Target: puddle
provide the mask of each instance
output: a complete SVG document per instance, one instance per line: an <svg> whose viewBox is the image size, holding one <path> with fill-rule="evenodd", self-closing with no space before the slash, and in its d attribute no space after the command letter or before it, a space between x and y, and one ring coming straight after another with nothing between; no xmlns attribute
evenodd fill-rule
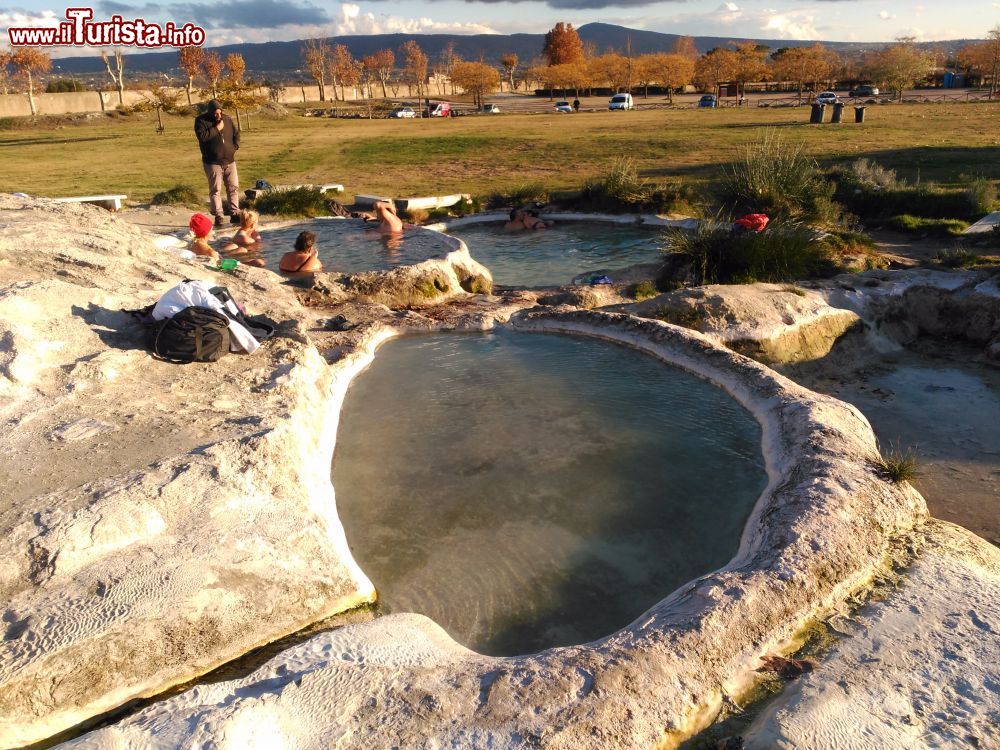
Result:
<svg viewBox="0 0 1000 750"><path fill-rule="evenodd" d="M338 507L355 558L375 584L383 611L411 611L429 615L461 643L486 654L511 655L595 640L622 628L683 583L725 565L736 551L744 524L766 481L760 446L760 428L750 414L718 388L641 353L605 342L546 334L499 332L409 337L384 344L370 369L351 386L343 411L333 471Z"/></svg>

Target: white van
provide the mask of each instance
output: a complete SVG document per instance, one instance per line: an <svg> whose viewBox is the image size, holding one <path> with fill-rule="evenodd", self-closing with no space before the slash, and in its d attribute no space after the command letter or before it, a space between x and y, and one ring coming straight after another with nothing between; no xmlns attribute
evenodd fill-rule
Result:
<svg viewBox="0 0 1000 750"><path fill-rule="evenodd" d="M634 105L632 95L629 93L620 93L612 96L609 102L609 110L630 110L634 109Z"/></svg>

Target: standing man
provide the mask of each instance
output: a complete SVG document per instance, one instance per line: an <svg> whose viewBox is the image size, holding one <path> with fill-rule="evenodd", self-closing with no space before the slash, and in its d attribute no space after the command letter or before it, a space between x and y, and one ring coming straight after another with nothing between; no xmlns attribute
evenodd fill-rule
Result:
<svg viewBox="0 0 1000 750"><path fill-rule="evenodd" d="M575 98L572 104L573 109L574 113L578 113L581 105L579 98Z"/></svg>
<svg viewBox="0 0 1000 750"><path fill-rule="evenodd" d="M194 129L199 142L204 170L208 180L211 211L215 218L215 227L224 226L223 213L230 213L232 225L240 222L238 173L234 157L240 145L240 133L230 117L223 113L221 104L216 100L211 100L208 104L206 112L195 118ZM228 211L224 212L221 194L224 181L228 200Z"/></svg>

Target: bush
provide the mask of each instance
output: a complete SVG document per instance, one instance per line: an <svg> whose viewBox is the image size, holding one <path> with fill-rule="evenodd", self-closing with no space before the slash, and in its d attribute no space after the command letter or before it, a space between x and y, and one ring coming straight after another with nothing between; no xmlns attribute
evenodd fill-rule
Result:
<svg viewBox="0 0 1000 750"><path fill-rule="evenodd" d="M318 189L307 187L300 187L292 189L279 189L268 191L257 197L253 204L253 208L259 212L283 216L294 216L313 217L330 215L327 199Z"/></svg>
<svg viewBox="0 0 1000 750"><path fill-rule="evenodd" d="M897 176L893 170L886 169L866 159L861 159L847 166L835 169L832 173L836 186L834 197L856 215L870 219L882 219L907 214L920 217L971 219L974 214L970 197L967 190L941 188L931 183L911 185Z"/></svg>
<svg viewBox="0 0 1000 750"><path fill-rule="evenodd" d="M45 93L51 93L80 92L87 90L83 83L75 79L58 79L51 80L46 84Z"/></svg>
<svg viewBox="0 0 1000 750"><path fill-rule="evenodd" d="M911 451L903 452L897 449L893 448L887 451L885 456L875 456L871 462L879 474L895 484L912 481L919 475L919 463L915 454Z"/></svg>
<svg viewBox="0 0 1000 750"><path fill-rule="evenodd" d="M670 230L666 233L666 252L685 255L692 260L693 269L699 283L741 283L790 281L808 277L826 270L830 263L829 247L818 232L801 224L773 224L760 233L734 233L729 222L702 222L696 231Z"/></svg>
<svg viewBox="0 0 1000 750"><path fill-rule="evenodd" d="M840 221L840 208L833 201L835 185L823 176L816 161L804 154L801 145L786 143L774 130L768 130L760 140L747 144L733 163L725 168L720 185L721 201L726 208L738 213L764 213L772 218L806 220L829 225Z"/></svg>
<svg viewBox="0 0 1000 750"><path fill-rule="evenodd" d="M156 205L167 205L200 206L202 201L201 197L195 188L187 185L178 185L167 190L155 194L151 200L151 204Z"/></svg>
<svg viewBox="0 0 1000 750"><path fill-rule="evenodd" d="M886 223L892 228L904 232L940 237L953 237L961 235L969 226L968 222L957 219L937 218L928 218L907 214L903 214L892 218Z"/></svg>
<svg viewBox="0 0 1000 750"><path fill-rule="evenodd" d="M634 160L629 157L620 157L613 162L607 174L603 177L590 179L584 185L574 204L584 210L615 212L633 212L647 210L659 212L696 213L701 197L693 186L677 181L656 184L651 183L640 176Z"/></svg>
<svg viewBox="0 0 1000 750"><path fill-rule="evenodd" d="M545 203L549 201L549 191L540 183L524 183L507 188L496 189L486 197L487 207L496 208L518 206L534 202Z"/></svg>
<svg viewBox="0 0 1000 750"><path fill-rule="evenodd" d="M966 194L973 216L985 215L993 211L997 203L997 188L993 182L983 177L978 177L971 180L966 190Z"/></svg>
<svg viewBox="0 0 1000 750"><path fill-rule="evenodd" d="M626 292L635 300L640 301L656 296L660 293L655 284L651 281L646 280L631 285Z"/></svg>

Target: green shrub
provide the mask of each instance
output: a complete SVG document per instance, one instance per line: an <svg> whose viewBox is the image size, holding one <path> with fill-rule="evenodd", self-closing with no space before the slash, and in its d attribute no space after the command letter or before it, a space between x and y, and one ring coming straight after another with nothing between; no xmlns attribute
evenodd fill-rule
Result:
<svg viewBox="0 0 1000 750"><path fill-rule="evenodd" d="M913 481L919 474L919 462L915 454L911 451L904 452L892 447L882 455L874 457L871 461L877 472L895 484Z"/></svg>
<svg viewBox="0 0 1000 750"><path fill-rule="evenodd" d="M629 157L619 157L612 164L606 175L586 181L579 194L570 202L577 208L584 210L612 212L635 212L647 210L662 213L697 213L701 198L696 188L690 184L675 180L662 183L652 183L641 177L633 159Z"/></svg>
<svg viewBox="0 0 1000 750"><path fill-rule="evenodd" d="M726 208L738 213L750 212L767 214L770 218L807 220L824 224L834 224L840 220L840 208L834 201L835 185L823 176L816 161L803 153L802 145L786 143L774 130L768 130L760 140L752 142L743 147L735 161L725 168L719 187L721 201Z"/></svg>
<svg viewBox="0 0 1000 750"><path fill-rule="evenodd" d="M47 93L81 92L87 90L83 83L75 79L56 79L50 81L46 84L45 91Z"/></svg>
<svg viewBox="0 0 1000 750"><path fill-rule="evenodd" d="M151 204L156 205L170 205L199 206L202 201L201 197L195 188L187 185L178 185L167 190L155 194L151 200Z"/></svg>
<svg viewBox="0 0 1000 750"><path fill-rule="evenodd" d="M666 252L683 254L692 260L693 269L699 283L731 283L782 282L809 277L827 270L830 264L830 250L818 232L804 225L792 223L774 223L760 233L734 233L729 222L703 222L696 231L670 230L666 233Z"/></svg>
<svg viewBox="0 0 1000 750"><path fill-rule="evenodd" d="M630 296L637 301L641 301L658 295L659 291L653 282L648 280L639 282L630 286L627 291Z"/></svg>
<svg viewBox="0 0 1000 750"><path fill-rule="evenodd" d="M930 218L905 214L891 218L886 224L892 228L903 232L914 233L939 237L952 237L961 235L969 226L968 222L959 219L939 218Z"/></svg>
<svg viewBox="0 0 1000 750"><path fill-rule="evenodd" d="M497 188L487 196L486 201L488 207L494 208L514 206L518 206L534 202L545 203L549 201L549 191L540 183L523 183L506 188Z"/></svg>
<svg viewBox="0 0 1000 750"><path fill-rule="evenodd" d="M935 261L943 266L951 268L964 268L975 267L988 261L980 255L964 249L959 248L954 250L943 251L935 257Z"/></svg>
<svg viewBox="0 0 1000 750"><path fill-rule="evenodd" d="M966 195L970 205L970 209L975 216L984 215L993 211L997 203L997 188L993 182L983 177L978 177L971 180L966 190Z"/></svg>
<svg viewBox="0 0 1000 750"><path fill-rule="evenodd" d="M299 187L291 189L279 189L268 191L257 197L253 202L253 208L260 212L283 216L299 216L310 217L330 215L326 197L318 189L307 187Z"/></svg>
<svg viewBox="0 0 1000 750"><path fill-rule="evenodd" d="M968 190L940 188L933 183L913 185L896 176L895 172L881 167L865 158L847 166L834 169L831 173L836 186L834 198L860 217L870 219L882 219L907 214L923 217L969 219L974 217L972 202Z"/></svg>

